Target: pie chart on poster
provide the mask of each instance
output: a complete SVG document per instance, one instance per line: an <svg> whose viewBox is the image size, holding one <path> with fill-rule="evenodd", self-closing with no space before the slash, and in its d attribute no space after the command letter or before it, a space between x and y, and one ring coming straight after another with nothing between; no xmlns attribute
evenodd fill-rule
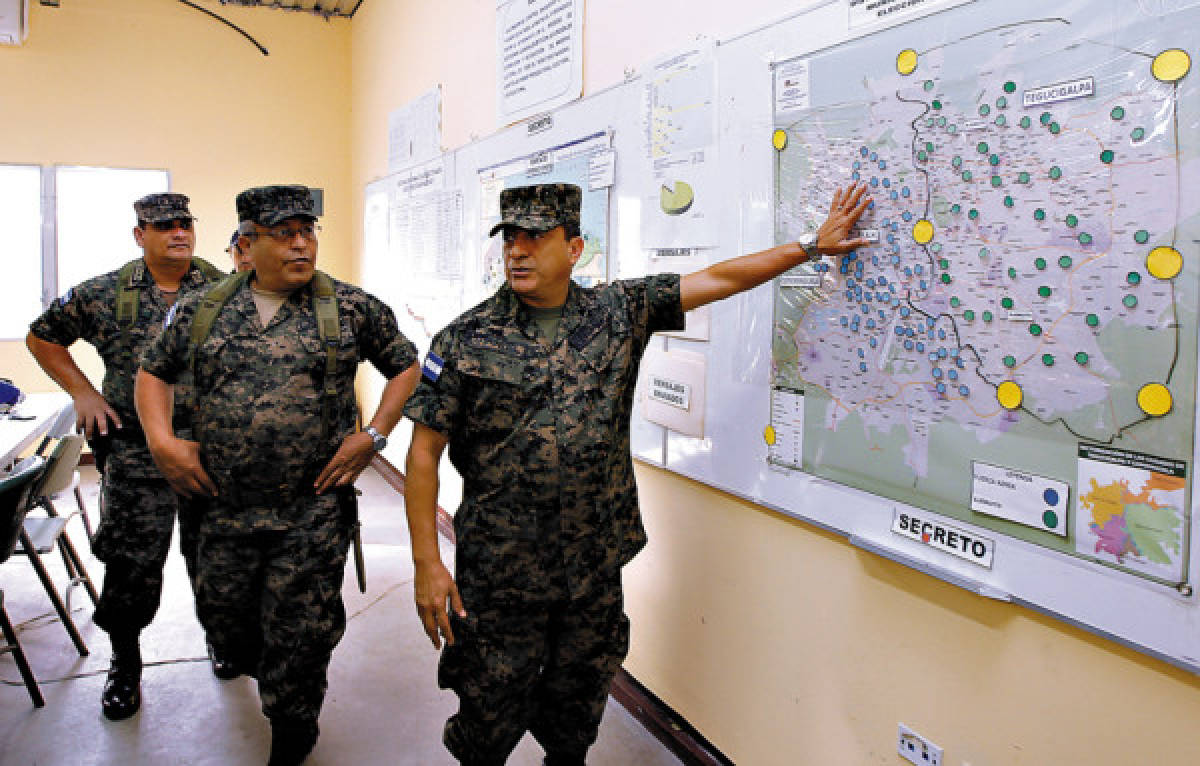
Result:
<svg viewBox="0 0 1200 766"><path fill-rule="evenodd" d="M682 181L676 181L673 189L666 184L662 185L660 193L660 205L664 213L668 215L680 215L688 211L694 202L694 191L690 185Z"/></svg>

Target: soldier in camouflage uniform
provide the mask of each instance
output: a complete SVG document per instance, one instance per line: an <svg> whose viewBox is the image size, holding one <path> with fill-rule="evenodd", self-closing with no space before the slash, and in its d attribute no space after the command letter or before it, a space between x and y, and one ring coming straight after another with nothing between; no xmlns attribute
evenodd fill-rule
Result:
<svg viewBox="0 0 1200 766"><path fill-rule="evenodd" d="M315 272L316 231L311 194L304 186L275 186L250 189L237 196L238 219L251 224L240 240L253 258L255 271L228 277L241 282L214 314L207 337L194 338L191 327L204 322L199 299L181 302L171 323L143 356L135 397L151 449L173 487L192 498L200 516L200 543L197 562L197 612L215 646L258 680L262 708L272 725L271 765L300 764L315 744L330 657L347 624L340 591L356 513L353 484L397 422L418 375L415 347L399 332L393 312L373 295ZM370 426L357 433L354 382L359 362L366 359L389 379ZM187 406L195 442L174 437L169 416L170 385L190 368L194 370L193 399ZM334 358L329 358L319 320L322 284L333 286L337 317L330 317Z"/></svg>
<svg viewBox="0 0 1200 766"><path fill-rule="evenodd" d="M217 270L192 256L196 237L186 195L162 192L145 196L133 204L138 222L132 233L144 256L121 270L98 276L69 290L32 323L26 345L48 375L73 397L78 428L87 434L103 471L101 518L92 546L95 555L106 564L102 592L93 621L108 633L113 647L112 667L101 699L104 714L114 720L128 717L139 710L141 664L139 634L156 613L161 595L163 566L167 556L176 512L176 497L152 461L137 419L132 396L139 355L159 334L166 314L178 298L201 290ZM97 392L76 364L67 347L82 338L94 346L106 365L101 392ZM127 295L138 295L135 317L132 310L122 328L117 303L123 286ZM187 557L193 547L193 538L181 524L181 548ZM122 273L127 273L128 285L119 285Z"/></svg>
<svg viewBox="0 0 1200 766"><path fill-rule="evenodd" d="M230 243L226 250L229 255L234 267L234 272L246 271L253 270L253 263L246 249L241 246L240 239L243 235L242 226L240 226L232 232Z"/></svg>
<svg viewBox="0 0 1200 766"><path fill-rule="evenodd" d="M439 666L439 685L456 691L461 707L445 726L444 743L466 765L502 764L527 729L546 750L546 764L581 764L596 735L612 679L628 649L629 623L623 612L621 569L645 544L630 453L629 423L640 358L653 332L683 329L685 311L753 287L818 254L844 253L867 242L846 237L870 201L861 186L836 193L830 216L807 247L798 242L718 264L689 275L664 274L583 290L569 279L583 248L579 230L581 191L575 185L551 184L504 190L500 197L502 219L490 233L503 232L507 282L494 296L459 317L433 339L416 391L404 411L415 423L407 464L406 503L413 544L416 610L435 648L447 641ZM457 583L441 562L436 537L437 465L446 446L464 481L464 499L455 516Z"/></svg>

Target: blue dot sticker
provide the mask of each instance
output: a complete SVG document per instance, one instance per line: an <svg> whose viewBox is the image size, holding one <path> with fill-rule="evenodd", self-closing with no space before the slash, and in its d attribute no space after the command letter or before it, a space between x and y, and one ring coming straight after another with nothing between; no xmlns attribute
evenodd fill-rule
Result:
<svg viewBox="0 0 1200 766"><path fill-rule="evenodd" d="M1046 504L1050 506L1057 506L1059 502L1059 496L1057 491L1052 488L1047 488L1043 494L1043 498Z"/></svg>

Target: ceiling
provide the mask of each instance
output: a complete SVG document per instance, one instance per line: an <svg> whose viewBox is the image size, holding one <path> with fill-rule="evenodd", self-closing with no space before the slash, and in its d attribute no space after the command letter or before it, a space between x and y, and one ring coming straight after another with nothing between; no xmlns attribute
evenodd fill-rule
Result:
<svg viewBox="0 0 1200 766"><path fill-rule="evenodd" d="M364 0L219 0L221 5L250 6L276 10L308 12L328 18L333 17L351 18Z"/></svg>

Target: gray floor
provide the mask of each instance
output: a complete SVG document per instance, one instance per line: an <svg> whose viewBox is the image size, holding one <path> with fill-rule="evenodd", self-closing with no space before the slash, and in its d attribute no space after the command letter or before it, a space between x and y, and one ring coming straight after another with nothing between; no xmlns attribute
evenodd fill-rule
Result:
<svg viewBox="0 0 1200 766"><path fill-rule="evenodd" d="M98 703L110 652L105 634L91 623L92 605L81 588L74 591L71 607L92 655L80 658L56 618L29 564L17 555L0 567L5 603L44 692L46 708L33 709L10 655L0 655L0 766L88 766L94 764L187 764L219 766L266 763L270 731L260 711L255 682L247 677L223 682L214 678L204 657L203 634L193 614L193 602L181 559L176 552L169 561L162 609L143 635L143 711L125 722L105 721ZM366 595L360 594L349 571L345 593L349 623L346 637L335 652L330 672L330 689L321 719L322 736L307 764L314 766L393 764L454 764L440 743L441 725L455 707L455 697L435 686L437 654L419 626L412 603L412 570L401 498L370 470L359 482L369 583ZM611 698L598 739L588 758L593 766L677 764L681 763ZM541 748L527 735L508 762L516 766L541 764ZM84 490L95 522L95 474L84 468ZM64 576L61 560L46 558L60 587ZM98 583L103 567L89 556L86 564ZM71 521L72 538L82 543L85 533L77 521Z"/></svg>

